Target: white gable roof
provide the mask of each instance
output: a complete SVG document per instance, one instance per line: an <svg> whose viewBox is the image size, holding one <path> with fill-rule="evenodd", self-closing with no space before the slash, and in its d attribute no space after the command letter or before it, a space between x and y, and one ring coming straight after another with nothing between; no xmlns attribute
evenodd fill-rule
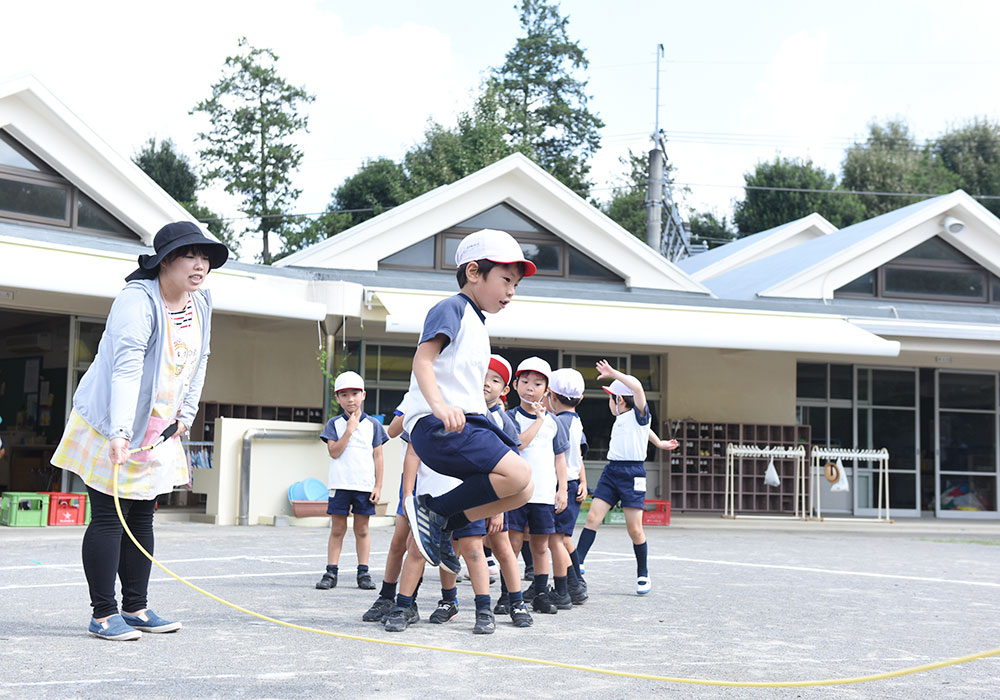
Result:
<svg viewBox="0 0 1000 700"><path fill-rule="evenodd" d="M275 265L375 271L380 260L453 226L498 204L507 203L625 279L628 286L709 294L708 290L636 238L523 155L516 153L451 184L437 188L339 234L280 260Z"/></svg>
<svg viewBox="0 0 1000 700"><path fill-rule="evenodd" d="M837 227L816 212L805 217L761 232L743 237L731 242L677 262L679 267L697 281L702 282L744 265L777 253L802 243L837 231Z"/></svg>
<svg viewBox="0 0 1000 700"><path fill-rule="evenodd" d="M168 222L186 220L198 223L192 215L171 197L131 161L116 152L35 79L26 75L0 84L0 126L64 177L140 236L145 244L150 245L157 230Z"/></svg>
<svg viewBox="0 0 1000 700"><path fill-rule="evenodd" d="M722 274L705 282L717 296L730 299L751 299L757 297L774 297L816 299L830 299L837 289L933 237L938 236L995 274L1000 275L1000 220L965 192L958 190L952 193L919 202L848 227ZM944 229L944 218L954 216L967 224L964 232L953 234Z"/></svg>

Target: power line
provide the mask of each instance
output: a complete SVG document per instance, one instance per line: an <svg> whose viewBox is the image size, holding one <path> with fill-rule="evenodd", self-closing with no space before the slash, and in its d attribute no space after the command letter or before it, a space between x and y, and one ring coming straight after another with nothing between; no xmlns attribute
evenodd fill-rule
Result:
<svg viewBox="0 0 1000 700"><path fill-rule="evenodd" d="M946 193L918 193L833 189L821 189L763 186L698 183L679 182L674 184L693 187L709 187L734 188L754 190L807 193L830 194L848 194L878 196L911 197L931 198L941 196ZM970 195L973 199L994 200L1000 200L1000 195Z"/></svg>

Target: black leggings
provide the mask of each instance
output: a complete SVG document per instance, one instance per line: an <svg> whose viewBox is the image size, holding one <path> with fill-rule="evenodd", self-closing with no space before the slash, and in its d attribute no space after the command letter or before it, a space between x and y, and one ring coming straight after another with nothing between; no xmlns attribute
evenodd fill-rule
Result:
<svg viewBox="0 0 1000 700"><path fill-rule="evenodd" d="M118 612L115 594L116 573L122 585L122 610L132 612L146 608L148 583L152 564L124 533L115 508L113 497L87 486L91 507L91 521L84 535L82 547L83 566L89 586L94 618L110 616ZM156 499L148 500L120 499L121 509L129 528L139 542L149 553L153 555L153 518Z"/></svg>

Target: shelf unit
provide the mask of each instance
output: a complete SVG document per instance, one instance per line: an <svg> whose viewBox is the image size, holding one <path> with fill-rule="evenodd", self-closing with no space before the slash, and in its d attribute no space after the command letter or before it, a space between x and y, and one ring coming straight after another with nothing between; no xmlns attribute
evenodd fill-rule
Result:
<svg viewBox="0 0 1000 700"><path fill-rule="evenodd" d="M237 404L216 402L201 402L197 416L191 429L189 439L193 441L203 441L210 442L214 440L214 422L217 417L271 420L316 423L323 423L322 407L297 407Z"/></svg>
<svg viewBox="0 0 1000 700"><path fill-rule="evenodd" d="M811 427L807 425L787 425L704 422L689 420L668 420L661 434L672 435L681 444L670 456L669 492L673 511L723 512L724 506L727 443L753 445L761 447L793 447L803 444L809 451ZM794 513L794 460L774 460L781 482L779 487L768 487L762 481L769 459L744 458L737 461L736 507L738 512L755 513Z"/></svg>

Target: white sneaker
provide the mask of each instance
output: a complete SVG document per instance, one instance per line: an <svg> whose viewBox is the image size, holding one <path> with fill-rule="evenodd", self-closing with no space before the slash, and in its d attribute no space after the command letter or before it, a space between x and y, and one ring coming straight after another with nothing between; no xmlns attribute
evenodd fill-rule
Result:
<svg viewBox="0 0 1000 700"><path fill-rule="evenodd" d="M647 576L642 576L637 578L637 589L636 591L638 595L643 595L648 594L651 590L651 579Z"/></svg>

